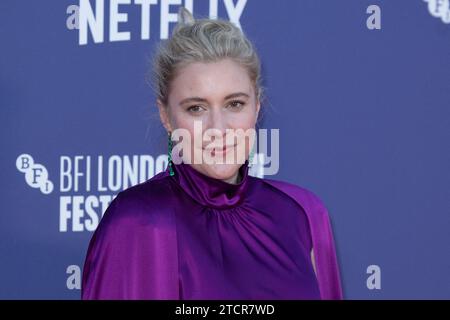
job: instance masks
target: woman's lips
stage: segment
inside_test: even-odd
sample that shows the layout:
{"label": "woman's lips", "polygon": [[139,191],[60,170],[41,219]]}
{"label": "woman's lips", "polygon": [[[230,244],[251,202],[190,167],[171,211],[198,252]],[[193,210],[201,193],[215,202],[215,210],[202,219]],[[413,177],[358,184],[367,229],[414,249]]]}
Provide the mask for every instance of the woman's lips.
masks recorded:
{"label": "woman's lips", "polygon": [[228,146],[223,146],[222,148],[218,147],[213,147],[203,148],[203,150],[207,151],[207,152],[212,154],[212,155],[224,153],[228,152],[230,150],[236,146],[237,145],[232,145]]}

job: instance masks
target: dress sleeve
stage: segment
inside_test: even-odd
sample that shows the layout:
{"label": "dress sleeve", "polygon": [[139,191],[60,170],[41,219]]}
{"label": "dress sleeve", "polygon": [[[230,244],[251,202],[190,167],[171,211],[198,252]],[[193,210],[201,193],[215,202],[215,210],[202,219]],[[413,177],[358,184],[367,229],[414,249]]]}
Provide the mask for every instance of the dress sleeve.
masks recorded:
{"label": "dress sleeve", "polygon": [[141,299],[157,300],[178,299],[179,294],[178,281],[178,264],[175,221],[169,206],[164,209],[160,203],[144,192],[141,197],[136,191],[127,192],[123,190],[109,205],[89,243],[83,271],[81,295],[82,299],[134,300]]}
{"label": "dress sleeve", "polygon": [[340,272],[338,262],[331,224],[328,211],[320,199],[312,192],[299,186],[280,181],[264,179],[270,184],[281,190],[293,199],[303,208],[306,213],[310,227],[316,267],[317,275],[321,298],[326,300],[330,300],[334,299],[338,300],[343,299],[340,276]]}
{"label": "dress sleeve", "polygon": [[111,223],[111,219],[116,215],[118,208],[118,196],[110,204],[103,216],[92,237],[89,244],[84,264],[82,280],[81,299],[85,300],[98,299],[117,299],[121,297],[120,286],[116,281],[121,278],[118,273],[123,266],[121,262],[120,253],[121,249],[117,245],[113,232],[114,227]]}
{"label": "dress sleeve", "polygon": [[310,196],[313,200],[312,204],[315,208],[311,213],[309,218],[311,226],[311,234],[313,241],[313,248],[317,266],[317,275],[322,299],[343,299],[341,284],[339,267],[331,224],[328,212],[326,208],[323,204],[315,195],[311,194]]}

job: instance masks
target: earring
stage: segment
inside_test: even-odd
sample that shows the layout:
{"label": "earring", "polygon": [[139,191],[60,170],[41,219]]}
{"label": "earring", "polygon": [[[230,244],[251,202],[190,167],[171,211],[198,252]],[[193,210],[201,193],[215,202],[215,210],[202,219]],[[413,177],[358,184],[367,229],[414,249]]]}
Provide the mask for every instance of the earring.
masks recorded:
{"label": "earring", "polygon": [[172,159],[172,152],[173,142],[171,138],[171,132],[168,132],[168,164],[169,172],[170,176],[174,176],[173,166]]}
{"label": "earring", "polygon": [[248,167],[252,167],[254,154],[254,147],[253,147],[250,152],[248,161],[249,161]]}

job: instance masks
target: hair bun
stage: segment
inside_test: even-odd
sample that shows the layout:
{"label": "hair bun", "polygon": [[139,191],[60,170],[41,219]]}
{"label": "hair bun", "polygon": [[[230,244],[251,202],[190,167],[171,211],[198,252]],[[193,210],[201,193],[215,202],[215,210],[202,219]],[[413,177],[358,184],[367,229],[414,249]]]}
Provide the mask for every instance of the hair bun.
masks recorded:
{"label": "hair bun", "polygon": [[178,15],[178,24],[181,25],[191,25],[195,23],[195,20],[191,12],[184,7],[183,6],[179,8]]}

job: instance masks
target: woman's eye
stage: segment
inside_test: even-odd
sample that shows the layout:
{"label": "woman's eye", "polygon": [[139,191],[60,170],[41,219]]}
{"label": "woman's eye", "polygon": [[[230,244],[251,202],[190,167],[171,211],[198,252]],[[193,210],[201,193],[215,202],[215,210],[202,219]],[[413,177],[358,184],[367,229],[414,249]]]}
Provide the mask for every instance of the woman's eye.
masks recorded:
{"label": "woman's eye", "polygon": [[189,112],[196,113],[200,112],[203,109],[200,106],[196,105],[192,106],[191,106],[187,109]]}
{"label": "woman's eye", "polygon": [[229,105],[232,109],[240,109],[245,103],[241,101],[235,100],[236,101],[231,101]]}

